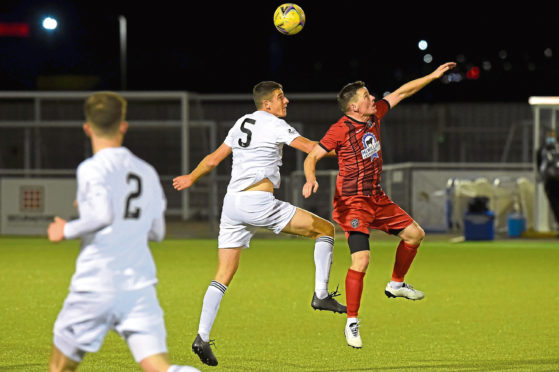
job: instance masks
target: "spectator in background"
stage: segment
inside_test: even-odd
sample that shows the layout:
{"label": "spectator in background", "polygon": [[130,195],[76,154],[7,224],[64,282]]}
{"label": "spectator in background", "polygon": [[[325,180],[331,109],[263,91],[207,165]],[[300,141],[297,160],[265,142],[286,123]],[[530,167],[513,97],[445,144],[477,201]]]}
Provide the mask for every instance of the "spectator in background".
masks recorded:
{"label": "spectator in background", "polygon": [[540,148],[537,153],[537,163],[539,180],[543,182],[544,188],[556,221],[559,225],[559,145],[558,145],[555,131],[549,131],[546,136],[544,144]]}

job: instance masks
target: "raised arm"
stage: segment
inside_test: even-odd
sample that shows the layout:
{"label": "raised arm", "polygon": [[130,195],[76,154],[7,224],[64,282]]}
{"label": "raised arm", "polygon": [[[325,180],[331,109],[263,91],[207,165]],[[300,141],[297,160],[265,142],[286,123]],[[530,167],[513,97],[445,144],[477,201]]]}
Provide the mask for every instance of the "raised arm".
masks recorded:
{"label": "raised arm", "polygon": [[389,102],[391,109],[395,106],[402,100],[406,98],[411,96],[429,84],[433,81],[443,76],[443,74],[456,66],[456,63],[452,62],[448,62],[440,66],[430,74],[406,83],[393,92],[383,98]]}
{"label": "raised arm", "polygon": [[[289,144],[289,146],[304,152],[308,154],[312,151],[317,144],[319,142],[310,140],[302,136],[300,136],[296,138]],[[325,156],[336,156],[335,150],[333,150],[324,155]]]}
{"label": "raised arm", "polygon": [[220,164],[225,158],[231,154],[232,148],[224,143],[212,153],[206,156],[197,166],[192,172],[186,175],[179,176],[173,179],[173,187],[179,191],[190,187],[201,177],[208,173]]}
{"label": "raised arm", "polygon": [[306,181],[305,185],[303,187],[302,193],[305,198],[309,198],[312,193],[316,193],[319,186],[315,176],[316,165],[318,161],[329,153],[323,148],[319,145],[315,145],[311,152],[307,156],[304,163],[304,170]]}

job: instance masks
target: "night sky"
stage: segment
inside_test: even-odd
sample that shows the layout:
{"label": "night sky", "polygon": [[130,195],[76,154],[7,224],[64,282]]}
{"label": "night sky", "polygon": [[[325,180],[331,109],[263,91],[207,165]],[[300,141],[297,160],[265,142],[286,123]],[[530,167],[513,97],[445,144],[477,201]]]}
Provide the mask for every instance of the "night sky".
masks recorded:
{"label": "night sky", "polygon": [[[29,37],[0,37],[0,90],[32,91],[58,88],[44,85],[42,78],[65,75],[90,77],[88,90],[121,90],[118,15],[126,16],[128,26],[127,43],[126,91],[189,91],[201,93],[250,93],[253,85],[261,80],[275,80],[283,84],[286,93],[337,92],[347,82],[363,79],[374,94],[393,90],[407,81],[428,73],[444,62],[456,61],[458,66],[449,82],[436,82],[412,99],[419,101],[492,101],[496,102],[513,101],[525,102],[532,95],[559,95],[559,14],[534,4],[504,7],[484,9],[484,2],[414,2],[344,1],[331,4],[320,1],[298,1],[306,14],[307,22],[302,32],[294,36],[284,36],[274,29],[272,18],[275,8],[282,3],[265,0],[252,2],[190,1],[179,2],[153,1],[147,6],[138,6],[139,2],[99,1],[25,0],[1,2],[0,23],[29,23]],[[58,30],[48,33],[40,27],[42,16],[55,16],[59,22]],[[424,52],[417,47],[420,40],[427,40],[428,46]],[[423,59],[428,52],[432,57],[432,63],[425,63]]]}

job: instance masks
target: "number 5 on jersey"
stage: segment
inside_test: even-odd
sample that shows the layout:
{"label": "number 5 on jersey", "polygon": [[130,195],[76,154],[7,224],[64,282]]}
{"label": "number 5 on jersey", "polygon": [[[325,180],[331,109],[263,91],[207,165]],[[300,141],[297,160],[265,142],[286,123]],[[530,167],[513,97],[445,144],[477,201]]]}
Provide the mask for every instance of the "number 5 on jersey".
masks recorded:
{"label": "number 5 on jersey", "polygon": [[238,144],[242,147],[245,148],[249,146],[252,138],[252,131],[249,129],[245,127],[245,124],[255,125],[256,121],[254,119],[246,118],[242,123],[239,129],[247,135],[247,137],[244,143],[241,138],[238,140]]}

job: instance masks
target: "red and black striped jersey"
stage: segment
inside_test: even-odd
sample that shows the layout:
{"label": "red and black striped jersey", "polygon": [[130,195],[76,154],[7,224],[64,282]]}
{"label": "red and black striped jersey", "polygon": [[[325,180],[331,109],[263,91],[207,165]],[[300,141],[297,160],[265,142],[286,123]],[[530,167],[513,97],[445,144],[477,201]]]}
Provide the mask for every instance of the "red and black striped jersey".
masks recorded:
{"label": "red and black striped jersey", "polygon": [[319,145],[327,151],[336,150],[339,168],[336,184],[336,196],[364,195],[369,196],[380,192],[380,185],[382,166],[382,155],[380,141],[380,126],[382,117],[389,111],[391,105],[383,99],[374,103],[378,111],[366,122],[360,122],[345,115],[329,128],[324,137],[320,140]]}

